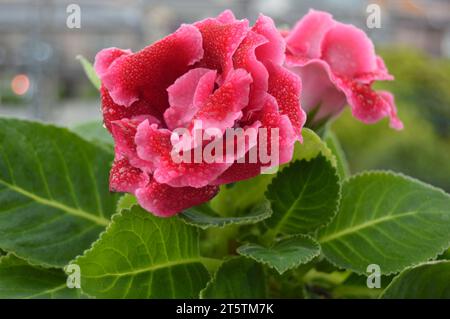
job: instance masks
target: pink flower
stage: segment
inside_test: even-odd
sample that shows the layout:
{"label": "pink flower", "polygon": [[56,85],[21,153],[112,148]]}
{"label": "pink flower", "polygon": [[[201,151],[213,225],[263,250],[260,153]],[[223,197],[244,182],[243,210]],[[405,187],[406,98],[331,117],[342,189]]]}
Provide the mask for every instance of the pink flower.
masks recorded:
{"label": "pink flower", "polygon": [[231,128],[253,129],[264,128],[279,128],[280,164],[290,161],[294,142],[301,138],[301,130],[306,118],[299,104],[301,84],[298,77],[282,66],[284,62],[285,43],[270,18],[261,15],[254,26],[250,28],[247,20],[236,20],[231,11],[225,11],[216,18],[211,18],[189,25],[183,25],[174,33],[136,53],[115,48],[104,49],[97,54],[94,66],[102,82],[101,94],[104,122],[115,141],[115,161],[111,170],[110,187],[112,191],[134,193],[141,206],[156,215],[166,217],[209,200],[218,192],[219,185],[253,177],[260,174],[263,162],[250,163],[246,160],[251,150],[260,149],[260,144],[236,138],[246,146],[239,150],[233,150],[230,161],[220,162],[177,162],[171,154],[174,148],[173,132],[181,128],[194,133],[196,122],[201,121],[203,130],[214,129],[219,133],[213,139],[188,144],[191,150],[204,150],[213,144],[224,148],[231,141],[224,132]]}
{"label": "pink flower", "polygon": [[310,10],[286,36],[287,49],[286,54],[286,65],[300,76],[303,84],[302,97],[302,107],[314,117],[313,122],[320,122],[340,113],[345,104],[350,104],[353,116],[365,123],[374,123],[385,117],[390,117],[390,126],[396,129],[402,129],[403,125],[397,116],[397,112],[392,94],[385,91],[377,92],[372,89],[372,84],[378,80],[392,80],[393,76],[389,74],[381,57],[376,55],[373,44],[363,31],[351,25],[343,24],[334,20],[330,14],[318,11]]}

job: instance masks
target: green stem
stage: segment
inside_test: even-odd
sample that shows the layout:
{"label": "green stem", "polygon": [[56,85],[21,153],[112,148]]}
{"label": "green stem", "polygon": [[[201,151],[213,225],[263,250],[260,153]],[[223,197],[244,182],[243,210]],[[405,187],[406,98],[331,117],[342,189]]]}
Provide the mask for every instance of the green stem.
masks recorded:
{"label": "green stem", "polygon": [[338,285],[345,281],[346,278],[352,273],[348,271],[341,272],[337,271],[330,273],[325,273],[319,272],[315,269],[311,269],[308,273],[305,274],[303,278],[304,282],[309,282],[313,281],[320,280],[326,281],[335,285]]}
{"label": "green stem", "polygon": [[263,246],[268,247],[270,247],[274,242],[276,237],[276,233],[271,229],[269,229],[265,234],[260,237],[260,242]]}

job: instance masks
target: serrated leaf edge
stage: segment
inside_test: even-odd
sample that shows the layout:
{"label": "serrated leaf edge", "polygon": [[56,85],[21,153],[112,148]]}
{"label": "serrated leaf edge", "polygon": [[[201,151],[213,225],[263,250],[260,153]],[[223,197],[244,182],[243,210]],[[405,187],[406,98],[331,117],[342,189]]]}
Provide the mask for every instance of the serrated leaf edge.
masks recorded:
{"label": "serrated leaf edge", "polygon": [[[16,122],[20,123],[23,122],[31,124],[36,124],[54,129],[58,129],[64,131],[70,135],[74,136],[82,141],[91,145],[97,148],[98,146],[91,142],[85,139],[68,128],[56,125],[43,121],[37,120],[23,119],[19,119],[11,117],[1,117],[1,120]],[[35,260],[35,259],[23,256],[21,254],[11,250],[7,250],[2,248],[7,254],[5,256],[1,256],[0,258],[5,257],[9,254],[13,254],[19,258],[24,260],[32,266],[36,266],[41,267],[48,269],[63,269],[66,267],[58,267],[54,265],[47,263]],[[105,227],[109,226],[112,220],[112,214],[111,218],[108,223]],[[102,148],[101,148],[103,152],[107,152]],[[117,209],[117,202],[116,207]]]}
{"label": "serrated leaf edge", "polygon": [[300,159],[304,160],[308,161],[313,159],[321,155],[326,158],[330,161],[333,167],[337,168],[337,159],[335,155],[325,142],[314,130],[307,128],[303,128],[303,132],[307,132],[316,138],[320,141],[323,147],[323,148],[319,150],[316,156],[308,158]]}
{"label": "serrated leaf edge", "polygon": [[[12,252],[8,252],[4,255],[0,257],[0,265],[6,260],[10,258],[13,256],[26,262],[29,266],[33,267],[37,267],[45,269],[54,270],[61,270],[67,278],[67,274],[64,269],[66,267],[61,268],[57,267],[46,267],[40,264],[35,264],[31,263],[27,260]],[[86,297],[90,299],[94,299],[95,298],[87,294],[85,294],[80,288],[79,294],[79,298],[72,298],[75,299],[81,299],[80,294],[83,293]],[[79,288],[74,288],[77,289]]]}
{"label": "serrated leaf edge", "polygon": [[[258,262],[266,265],[270,268],[275,269],[280,275],[287,271],[309,262],[321,254],[321,247],[319,243],[312,237],[308,235],[304,234],[297,234],[283,237],[278,239],[273,243],[271,247],[276,243],[280,241],[299,237],[300,238],[306,238],[311,240],[318,249],[317,253],[307,258],[304,262],[298,263],[292,263],[282,271],[276,266],[272,265],[268,262],[264,260],[254,257],[254,256],[242,253],[241,248],[248,246],[250,243],[245,244],[237,248],[237,252],[242,256],[252,259]],[[268,248],[260,245],[262,247],[267,249]]]}
{"label": "serrated leaf edge", "polygon": [[399,280],[403,273],[418,268],[422,266],[430,266],[438,264],[447,263],[450,265],[450,260],[433,260],[431,261],[423,262],[413,266],[409,266],[405,268],[395,277],[392,280],[381,293],[378,297],[378,299],[383,299],[383,297],[386,291]]}
{"label": "serrated leaf edge", "polygon": [[[309,235],[313,236],[319,230],[325,227],[331,223],[337,215],[339,211],[342,197],[343,182],[339,176],[337,169],[329,159],[324,155],[320,152],[318,156],[308,159],[297,160],[290,162],[287,166],[283,167],[279,173],[283,171],[296,163],[300,163],[303,161],[310,162],[318,157],[324,158],[334,169],[334,174],[337,178],[338,182],[338,191],[337,204],[332,214],[324,223],[320,225],[315,229],[305,233],[298,233],[300,234]],[[267,186],[266,190],[264,193],[265,197],[269,202],[271,206],[271,201],[267,198],[267,194],[269,190],[272,186],[273,181],[278,177],[276,175],[270,182]],[[273,210],[271,207],[272,213],[273,215]],[[331,155],[335,158],[334,154]],[[266,227],[270,228],[265,224]],[[316,239],[315,235],[313,238]]]}
{"label": "serrated leaf edge", "polygon": [[[221,264],[220,265],[211,277],[211,278],[206,285],[199,293],[199,298],[202,299],[209,299],[204,297],[204,294],[207,289],[216,282],[219,271],[223,268],[225,263],[231,260],[240,258],[242,257],[247,258],[249,257],[241,255],[239,256],[228,256],[227,258],[223,259]],[[267,291],[267,286],[266,289]]]}
{"label": "serrated leaf edge", "polygon": [[[228,226],[237,225],[237,226],[242,225],[249,225],[256,224],[265,220],[271,217],[273,213],[269,200],[267,200],[267,206],[271,210],[263,214],[252,217],[247,216],[231,217],[223,217],[224,221],[220,224],[213,224],[201,225],[196,223],[189,220],[185,217],[180,216],[181,213],[176,216],[178,218],[188,225],[204,230],[212,228],[217,228],[222,229]],[[229,219],[241,217],[242,221],[236,222]],[[256,207],[258,206],[253,206]]]}
{"label": "serrated leaf edge", "polygon": [[[394,172],[390,170],[368,170],[351,176],[342,181],[342,189],[345,183],[348,183],[355,179],[363,177],[372,175],[393,176],[417,183],[430,189],[437,191],[446,196],[450,199],[450,195],[443,190],[435,186],[426,183],[420,180],[398,172]],[[412,264],[402,268],[395,269],[389,272],[382,272],[382,275],[388,276],[397,274],[409,268],[413,268],[425,263],[434,261],[437,257],[445,252],[450,246],[450,241],[444,246],[443,246],[435,256],[428,259],[428,261],[423,262],[412,263]],[[345,268],[339,265],[338,265],[324,254],[323,254],[326,260],[330,262],[332,265],[341,270],[350,270],[355,273],[359,275],[367,276],[367,273],[351,268]],[[320,245],[320,238],[317,238],[317,241]]]}
{"label": "serrated leaf edge", "polygon": [[[100,233],[97,239],[91,243],[90,247],[84,250],[83,253],[73,258],[64,268],[64,269],[69,265],[74,264],[78,265],[77,262],[78,259],[84,256],[95,248],[98,243],[104,236],[111,227],[116,219],[123,216],[122,211],[127,210],[131,211],[131,207],[130,209],[123,209],[119,212],[115,212],[111,217],[110,223],[106,226],[104,230]],[[84,290],[82,285],[80,289],[83,294],[84,294],[93,299],[97,299],[97,297],[89,294],[85,291]],[[117,208],[117,203],[116,206]]]}
{"label": "serrated leaf edge", "polygon": [[[98,239],[93,242],[92,242],[90,247],[83,251],[83,253],[77,256],[65,266],[72,264],[77,264],[77,260],[82,257],[83,257],[88,253],[94,249],[95,249],[98,244],[103,238],[118,218],[123,217],[123,212],[126,211],[132,212],[131,211],[134,207],[138,205],[139,204],[135,204],[128,208],[125,208],[115,213],[111,216],[111,220],[107,227],[100,233]],[[84,294],[90,298],[94,299],[98,298],[89,294],[84,291],[82,285],[80,289],[83,294]],[[193,228],[197,234],[199,236],[199,232],[198,228],[193,227]],[[206,268],[204,264],[202,262],[201,264]],[[152,213],[148,212],[146,213],[150,214]],[[199,256],[200,258],[203,256]]]}

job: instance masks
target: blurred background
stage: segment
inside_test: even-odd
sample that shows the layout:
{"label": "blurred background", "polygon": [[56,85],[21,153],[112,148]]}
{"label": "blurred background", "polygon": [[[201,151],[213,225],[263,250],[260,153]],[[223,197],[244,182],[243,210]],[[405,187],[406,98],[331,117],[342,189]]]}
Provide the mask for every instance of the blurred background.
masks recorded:
{"label": "blurred background", "polygon": [[[92,61],[96,52],[103,48],[113,46],[138,50],[178,28],[181,23],[188,23],[217,14],[227,8],[232,9],[238,18],[247,17],[254,21],[260,12],[272,16],[281,27],[291,26],[311,8],[329,11],[339,20],[363,28],[374,41],[396,81],[377,85],[395,93],[400,115],[406,126],[402,133],[389,130],[387,120],[372,126],[363,125],[352,118],[348,110],[332,125],[345,150],[353,172],[372,168],[393,169],[421,179],[450,191],[450,0],[231,0],[184,0],[180,1],[136,0],[70,0],[0,0],[0,116],[31,118],[68,126],[101,118],[98,93],[86,78],[76,56],[80,54]],[[381,9],[381,28],[368,29],[366,25],[368,4],[378,4]],[[67,6],[73,3],[81,8],[81,28],[69,28],[66,23],[68,17]]]}

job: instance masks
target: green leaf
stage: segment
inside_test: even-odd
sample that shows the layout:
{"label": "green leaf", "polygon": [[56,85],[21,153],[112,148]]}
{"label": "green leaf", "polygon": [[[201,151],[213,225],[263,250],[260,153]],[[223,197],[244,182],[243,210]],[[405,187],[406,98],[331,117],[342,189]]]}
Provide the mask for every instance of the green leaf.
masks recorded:
{"label": "green leaf", "polygon": [[137,201],[136,197],[130,194],[125,194],[118,200],[117,205],[117,212],[121,212],[123,210],[130,210],[133,206],[138,204]]}
{"label": "green leaf", "polygon": [[276,174],[263,174],[247,180],[242,181],[229,185],[225,185],[221,186],[220,193],[210,201],[211,208],[222,216],[237,216],[243,214],[249,210],[252,206],[264,201],[264,193],[268,185]]}
{"label": "green leaf", "polygon": [[388,299],[450,299],[450,261],[438,261],[426,263],[415,267],[406,269],[396,277],[394,279],[386,289],[381,296],[381,298]]}
{"label": "green leaf", "polygon": [[61,269],[51,269],[30,265],[25,261],[11,254],[0,258],[0,298],[20,299],[43,298],[65,298],[79,298],[81,294],[80,289],[72,288],[68,288],[66,284],[66,275]]}
{"label": "green leaf", "polygon": [[303,128],[302,131],[303,143],[296,142],[294,149],[293,160],[310,160],[320,155],[321,155],[328,159],[335,168],[337,164],[335,157],[331,151],[315,132],[307,128]]}
{"label": "green leaf", "polygon": [[450,260],[450,249],[448,249],[442,253],[438,258],[438,259],[445,260]]}
{"label": "green leaf", "polygon": [[33,122],[0,118],[0,248],[13,252],[18,256],[31,262],[48,266],[61,267],[88,248],[109,222],[110,215],[115,212],[115,204],[118,196],[110,194],[108,184],[109,168],[113,155],[87,142],[65,129]]}
{"label": "green leaf", "polygon": [[[277,174],[263,174],[248,180],[238,182],[232,185],[222,186],[218,195],[211,200],[211,207],[222,216],[235,216],[244,212],[254,205],[264,200],[264,194],[268,186]],[[304,128],[302,131],[303,143],[296,142],[292,161],[299,160],[309,160],[320,155],[324,156],[331,162],[333,166],[336,166],[336,159],[325,143],[321,140],[319,136],[310,129]],[[288,165],[288,163],[281,166],[280,169]]]}
{"label": "green leaf", "polygon": [[450,242],[450,196],[443,191],[406,176],[385,172],[370,172],[355,176],[343,183],[341,206],[336,218],[325,228],[320,231],[319,238],[325,256],[333,263],[340,267],[352,270],[360,274],[365,273],[368,265],[373,264],[378,264],[383,274],[397,273],[406,267],[434,258],[448,247]]}
{"label": "green leaf", "polygon": [[257,244],[247,244],[238,248],[237,252],[241,255],[249,257],[259,262],[266,264],[270,267],[276,269],[281,274],[288,270],[299,266],[299,265],[307,263],[320,254],[320,246],[315,240],[308,236],[304,235],[295,235],[277,241],[271,246],[267,248]]}
{"label": "green leaf", "polygon": [[77,58],[80,62],[87,76],[93,85],[95,86],[99,91],[101,86],[101,82],[93,67],[93,65],[86,59],[82,56],[78,54]]}
{"label": "green leaf", "polygon": [[197,229],[187,225],[177,218],[157,218],[136,205],[129,210],[124,210],[113,217],[113,221],[97,242],[84,255],[77,258],[74,263],[79,264],[81,271],[81,289],[89,295],[101,298],[191,298],[198,297],[200,290],[205,287],[209,279],[209,274],[202,262],[199,252],[199,237]]}
{"label": "green leaf", "polygon": [[329,148],[332,152],[336,158],[337,162],[337,170],[340,178],[343,180],[350,176],[350,171],[346,156],[337,137],[331,129],[328,129],[325,134],[324,140]]}
{"label": "green leaf", "polygon": [[191,208],[179,215],[187,224],[205,229],[212,227],[224,227],[228,225],[238,225],[255,224],[269,217],[272,213],[269,201],[265,201],[256,206],[247,214],[241,216],[231,217],[223,217],[219,215],[207,204],[205,204]]}
{"label": "green leaf", "polygon": [[111,136],[101,121],[91,121],[93,122],[84,123],[73,127],[71,130],[86,140],[91,142],[105,149],[106,151],[113,152],[114,142]]}
{"label": "green leaf", "polygon": [[204,299],[261,299],[266,297],[266,282],[264,270],[262,265],[250,259],[243,257],[234,257],[222,263],[212,279],[204,289],[200,292],[200,297]]}
{"label": "green leaf", "polygon": [[385,276],[381,276],[380,280],[381,288],[369,288],[367,284],[367,276],[351,273],[345,281],[337,285],[332,291],[332,299],[375,299],[379,297],[385,287],[388,285],[391,278]]}
{"label": "green leaf", "polygon": [[304,160],[295,162],[290,165],[279,172],[267,189],[266,196],[270,201],[273,212],[272,216],[264,222],[275,235],[281,233],[286,234],[309,233],[330,222],[337,212],[340,196],[340,182],[335,169],[328,160],[321,156],[308,161]]}

